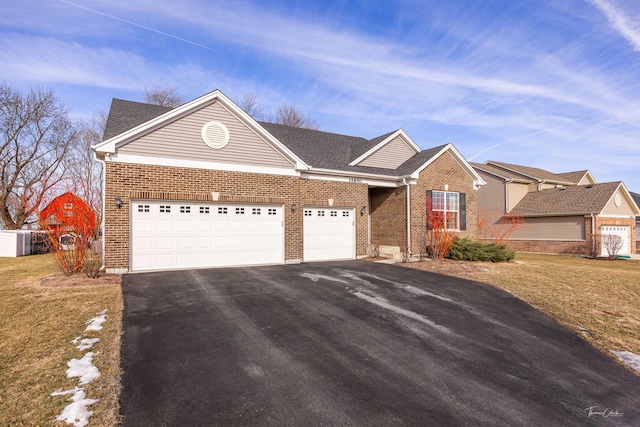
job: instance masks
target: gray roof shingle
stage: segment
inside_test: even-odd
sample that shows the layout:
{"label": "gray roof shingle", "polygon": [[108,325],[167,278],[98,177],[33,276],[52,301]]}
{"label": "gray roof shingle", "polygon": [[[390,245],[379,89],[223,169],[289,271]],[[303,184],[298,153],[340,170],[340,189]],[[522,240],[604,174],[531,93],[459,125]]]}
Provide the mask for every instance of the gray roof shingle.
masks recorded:
{"label": "gray roof shingle", "polygon": [[173,109],[172,108],[149,104],[118,99],[113,98],[103,136],[103,140],[107,140],[148,121],[165,113]]}
{"label": "gray roof shingle", "polygon": [[[421,151],[410,158],[401,165],[395,169],[360,166],[350,166],[349,163],[360,156],[395,132],[391,132],[369,140],[364,138],[288,126],[265,122],[258,122],[261,126],[311,167],[316,168],[392,176],[403,176],[411,174],[441,150],[445,145]],[[163,114],[173,109],[172,108],[137,102],[113,99],[104,133],[104,140],[109,139]]]}
{"label": "gray roof shingle", "polygon": [[522,216],[553,215],[573,215],[596,214],[601,213],[616,190],[621,184],[621,182],[610,182],[608,183],[553,188],[529,193],[519,202],[511,212],[514,215]]}
{"label": "gray roof shingle", "polygon": [[517,174],[521,174],[527,177],[533,178],[537,180],[550,182],[572,184],[573,182],[567,180],[559,175],[552,172],[538,168],[493,161],[488,161],[485,165],[489,164],[504,172],[508,172],[507,169]]}
{"label": "gray roof shingle", "polygon": [[588,171],[589,170],[580,170],[582,171],[578,171],[568,172],[556,174],[558,177],[572,183],[577,184],[585,175]]}

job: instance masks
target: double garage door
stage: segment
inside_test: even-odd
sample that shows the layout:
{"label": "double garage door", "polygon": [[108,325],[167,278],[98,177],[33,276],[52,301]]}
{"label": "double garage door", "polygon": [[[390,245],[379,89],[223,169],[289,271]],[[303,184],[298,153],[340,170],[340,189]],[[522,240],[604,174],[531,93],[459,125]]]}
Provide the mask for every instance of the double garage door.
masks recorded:
{"label": "double garage door", "polygon": [[[268,264],[284,263],[284,214],[282,205],[264,205],[161,201],[131,201],[131,269],[135,271]],[[355,258],[355,220],[353,209],[313,208],[304,208],[304,261],[312,261]]]}

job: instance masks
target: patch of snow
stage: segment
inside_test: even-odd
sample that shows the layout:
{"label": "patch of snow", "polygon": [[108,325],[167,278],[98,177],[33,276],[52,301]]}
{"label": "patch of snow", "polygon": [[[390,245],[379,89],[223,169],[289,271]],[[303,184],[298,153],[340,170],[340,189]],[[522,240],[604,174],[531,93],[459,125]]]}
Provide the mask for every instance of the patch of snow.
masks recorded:
{"label": "patch of snow", "polygon": [[94,365],[92,360],[94,352],[88,352],[80,359],[71,359],[67,364],[69,367],[66,372],[68,378],[79,377],[79,384],[82,385],[88,384],[100,376],[98,368]]}
{"label": "patch of snow", "polygon": [[444,332],[451,332],[445,326],[439,325],[422,315],[406,309],[393,305],[389,303],[370,296],[358,291],[352,292],[355,296],[382,308],[389,310],[401,315],[431,326]]}
{"label": "patch of snow", "polygon": [[640,372],[640,355],[638,355],[628,351],[610,351],[614,354],[625,364],[635,370]]}
{"label": "patch of snow", "polygon": [[102,325],[105,321],[106,323],[107,318],[106,314],[107,310],[102,310],[104,311],[99,312],[97,316],[93,318],[86,322],[87,326],[85,330],[90,331],[98,331],[102,329]]}
{"label": "patch of snow", "polygon": [[100,341],[100,338],[84,338],[80,340],[80,344],[76,347],[81,351],[89,349],[96,343]]}
{"label": "patch of snow", "polygon": [[329,281],[332,281],[345,284],[349,284],[346,281],[335,277],[323,275],[322,274],[310,273],[306,273],[306,272],[299,275],[302,277],[308,278],[314,282],[316,282],[320,280],[321,279]]}
{"label": "patch of snow", "polygon": [[93,415],[93,411],[89,411],[87,407],[98,402],[98,399],[87,399],[84,391],[82,388],[76,387],[75,389],[51,393],[52,396],[66,395],[71,394],[71,399],[72,403],[66,406],[63,410],[61,414],[57,416],[57,421],[64,421],[69,424],[73,424],[76,427],[83,427],[87,426],[89,422],[89,418]]}
{"label": "patch of snow", "polygon": [[73,344],[75,344],[79,342],[82,337],[83,336],[79,336],[75,338],[70,342]]}

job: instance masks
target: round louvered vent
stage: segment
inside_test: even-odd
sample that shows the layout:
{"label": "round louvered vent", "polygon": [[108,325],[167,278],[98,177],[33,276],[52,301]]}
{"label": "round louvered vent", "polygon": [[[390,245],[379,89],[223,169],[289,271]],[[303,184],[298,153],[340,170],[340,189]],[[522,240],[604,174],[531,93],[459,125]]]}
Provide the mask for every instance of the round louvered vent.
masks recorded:
{"label": "round louvered vent", "polygon": [[229,140],[229,132],[227,128],[223,123],[212,121],[205,124],[202,129],[201,133],[203,141],[210,147],[214,149],[220,149],[224,147],[228,144]]}

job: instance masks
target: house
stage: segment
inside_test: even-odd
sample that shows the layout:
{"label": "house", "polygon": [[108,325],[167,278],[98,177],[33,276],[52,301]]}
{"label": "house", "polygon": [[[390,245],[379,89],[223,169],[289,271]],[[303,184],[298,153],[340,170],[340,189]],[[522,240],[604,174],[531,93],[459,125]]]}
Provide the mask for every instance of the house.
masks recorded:
{"label": "house", "polygon": [[390,254],[399,250],[424,253],[427,191],[446,197],[449,203],[436,206],[452,218],[449,226],[464,236],[475,237],[477,229],[477,190],[485,182],[451,143],[423,151],[402,129],[369,139],[255,121],[220,91],[216,90],[174,109],[116,99],[112,102],[103,141],[92,148],[105,167],[104,253],[107,272],[119,272],[203,267],[290,263],[365,257],[370,245],[378,245]]}
{"label": "house", "polygon": [[[92,208],[82,199],[71,192],[66,192],[61,195],[53,199],[39,214],[41,227],[56,233],[76,231],[79,222],[84,230],[95,230],[97,226],[96,218],[96,214]],[[78,221],[78,216],[83,219]]]}
{"label": "house", "polygon": [[[640,216],[636,216],[635,234],[636,246],[636,252],[640,252]],[[632,192],[631,191],[631,195],[637,205],[640,206],[640,194]]]}
{"label": "house", "polygon": [[595,251],[602,256],[608,255],[603,243],[607,235],[618,235],[623,240],[619,254],[630,254],[636,250],[635,231],[635,216],[640,214],[640,210],[622,182],[597,183],[588,170],[556,174],[542,169],[487,160],[484,164],[473,163],[474,168],[488,184],[479,189],[478,215],[491,226],[499,223],[508,217],[521,217],[523,222],[508,236],[508,244],[512,249],[526,251],[588,255]]}

